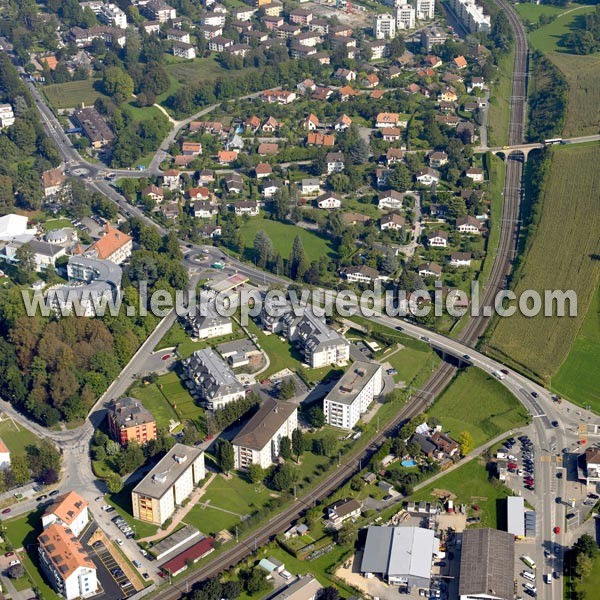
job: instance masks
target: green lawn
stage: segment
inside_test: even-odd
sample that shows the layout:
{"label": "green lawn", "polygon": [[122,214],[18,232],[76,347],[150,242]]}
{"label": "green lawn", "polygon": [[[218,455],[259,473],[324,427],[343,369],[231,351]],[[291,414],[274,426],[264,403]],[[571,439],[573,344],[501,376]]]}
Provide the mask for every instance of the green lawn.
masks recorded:
{"label": "green lawn", "polygon": [[315,233],[293,225],[270,220],[260,217],[255,217],[250,219],[240,227],[245,246],[248,250],[252,250],[255,235],[259,231],[264,231],[272,241],[275,251],[280,253],[283,258],[287,259],[290,255],[295,237],[299,236],[302,241],[304,249],[310,260],[317,260],[324,255],[335,257],[335,253],[332,247],[331,242]]}
{"label": "green lawn", "polygon": [[[455,504],[467,504],[469,508],[469,516],[474,515],[479,516],[482,520],[474,527],[482,527],[501,528],[502,522],[505,521],[503,500],[510,494],[509,489],[495,481],[490,481],[483,459],[475,459],[414,493],[409,499],[417,501],[432,501],[436,499],[432,493],[434,489],[451,491],[456,496]],[[472,506],[477,506],[479,511],[473,510]]]}
{"label": "green lawn", "polygon": [[391,363],[389,364],[399,372],[394,376],[394,380],[397,382],[403,381],[408,387],[414,381],[417,375],[424,371],[429,374],[439,363],[439,359],[435,353],[425,347],[422,349],[417,349],[406,347],[393,355],[388,359],[381,359]]}
{"label": "green lawn", "polygon": [[157,427],[162,428],[168,428],[170,420],[177,421],[179,420],[176,413],[156,384],[150,384],[131,388],[129,393],[134,397],[142,401],[143,405],[152,413],[155,418],[157,423]]}
{"label": "green lawn", "polygon": [[[251,484],[242,476],[235,474],[228,479],[219,474],[212,482],[198,504],[193,507],[185,518],[185,522],[198,528],[205,533],[216,533],[223,529],[232,529],[245,516],[262,507],[270,499],[270,492],[263,484]],[[207,508],[203,508],[200,504],[206,502],[211,505]]]}
{"label": "green lawn", "polygon": [[448,432],[456,439],[461,432],[466,430],[471,433],[476,448],[489,440],[512,428],[525,425],[527,421],[527,413],[515,397],[495,379],[475,367],[469,367],[458,374],[428,412],[429,416],[436,416],[441,422],[444,430]]}
{"label": "green lawn", "polygon": [[529,34],[529,40],[532,47],[543,52],[555,52],[564,51],[562,44],[563,37],[580,27],[579,23],[583,15],[593,12],[596,8],[593,6],[571,6],[562,12],[553,22],[534,31]]}
{"label": "green lawn", "polygon": [[[597,596],[598,590],[600,587],[600,555],[595,557],[590,575],[582,580],[579,580],[574,577],[569,578],[565,578],[565,583],[566,587],[570,583],[575,585],[575,589],[581,594],[577,597],[587,600],[590,600]],[[573,596],[565,590],[565,599],[570,600]]]}
{"label": "green lawn", "polygon": [[[544,4],[524,3],[515,4],[515,9],[522,18],[536,24],[542,15],[551,16],[558,15],[568,9],[564,7],[553,6]],[[573,8],[572,4],[569,8]]]}
{"label": "green lawn", "polygon": [[65,218],[58,218],[56,219],[50,219],[44,222],[43,226],[46,231],[50,231],[67,227],[72,227],[72,224],[70,220]]}
{"label": "green lawn", "polygon": [[76,81],[49,85],[43,87],[43,91],[51,104],[57,109],[79,107],[83,104],[87,106],[93,105],[97,97],[107,97],[93,86],[100,80],[87,79],[89,80]]}
{"label": "green lawn", "polygon": [[577,336],[565,361],[551,381],[551,388],[558,393],[578,404],[584,406],[589,404],[594,412],[600,413],[600,370],[598,366],[600,362],[600,288],[596,293]]}
{"label": "green lawn", "polygon": [[[39,567],[37,547],[37,537],[42,531],[41,522],[42,508],[21,517],[2,522],[2,534],[14,549],[24,548],[27,553],[20,553],[20,558],[26,571],[26,577],[19,581],[18,589],[25,589],[29,587],[38,587],[44,599],[53,600],[60,598],[47,583]],[[32,584],[24,585],[28,578]]]}
{"label": "green lawn", "polygon": [[33,433],[21,425],[17,424],[11,420],[6,420],[1,422],[0,423],[0,437],[13,455],[24,456],[26,453],[26,447],[39,442],[39,438]]}
{"label": "green lawn", "polygon": [[488,118],[488,145],[493,146],[498,146],[505,145],[508,139],[508,135],[510,112],[510,102],[512,87],[512,76],[514,65],[514,47],[512,47],[510,53],[501,56],[498,66],[498,80],[493,87],[492,94],[490,98],[490,106]]}

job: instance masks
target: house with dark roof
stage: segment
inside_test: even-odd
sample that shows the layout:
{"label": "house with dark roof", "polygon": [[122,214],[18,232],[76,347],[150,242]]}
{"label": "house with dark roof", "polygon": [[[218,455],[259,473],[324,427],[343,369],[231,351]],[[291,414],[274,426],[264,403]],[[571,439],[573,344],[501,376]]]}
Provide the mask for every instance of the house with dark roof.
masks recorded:
{"label": "house with dark roof", "polygon": [[253,464],[257,464],[264,468],[268,468],[276,461],[280,451],[280,442],[283,437],[291,438],[293,432],[297,427],[297,406],[286,402],[280,402],[268,396],[263,402],[259,409],[232,441],[234,452],[234,464],[236,469],[247,469]]}

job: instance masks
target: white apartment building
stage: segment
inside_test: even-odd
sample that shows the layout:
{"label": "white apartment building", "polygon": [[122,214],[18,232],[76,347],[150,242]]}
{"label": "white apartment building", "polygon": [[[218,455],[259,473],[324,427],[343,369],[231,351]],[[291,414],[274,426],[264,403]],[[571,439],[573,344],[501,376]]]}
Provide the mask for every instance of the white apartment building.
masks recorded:
{"label": "white apartment building", "polygon": [[218,313],[215,307],[214,301],[207,301],[200,304],[194,314],[188,315],[187,322],[193,336],[198,339],[208,339],[231,334],[233,330],[231,319]]}
{"label": "white apartment building", "polygon": [[0,104],[0,128],[10,127],[15,121],[15,117],[13,111],[12,105],[8,104]]}
{"label": "white apartment building", "polygon": [[470,33],[480,32],[489,33],[491,26],[491,19],[489,15],[484,14],[483,8],[477,5],[475,0],[450,0],[450,5],[453,11],[464,26]]}
{"label": "white apartment building", "polygon": [[293,432],[297,427],[297,406],[286,402],[280,402],[270,397],[264,400],[260,408],[232,441],[234,452],[234,464],[236,469],[246,469],[253,464],[257,464],[266,469],[274,463],[279,455],[281,439],[285,437],[291,438]]}
{"label": "white apartment building", "polygon": [[132,491],[132,498],[133,516],[140,520],[154,524],[161,525],[172,516],[176,507],[181,505],[191,494],[196,486],[205,478],[205,471],[204,452],[197,448],[175,443],[173,447]]}
{"label": "white apartment building", "polygon": [[95,566],[87,551],[83,547],[70,529],[64,527],[56,522],[47,527],[38,537],[38,548],[40,564],[48,580],[54,589],[68,600],[79,598],[86,598],[96,595],[99,588]]}
{"label": "white apartment building", "polygon": [[435,7],[435,0],[412,0],[415,10],[417,20],[428,20],[433,19],[434,15]]}
{"label": "white apartment building", "polygon": [[346,372],[324,399],[324,411],[327,424],[344,429],[352,429],[376,397],[381,393],[383,385],[382,370],[381,365],[368,362],[355,362]]}
{"label": "white apartment building", "polygon": [[416,25],[416,11],[414,7],[409,4],[401,4],[396,7],[396,28],[399,30],[405,30],[414,29]]}
{"label": "white apartment building", "polygon": [[195,47],[191,44],[186,43],[182,42],[174,42],[172,48],[173,55],[182,58],[190,60],[196,58],[196,51]]}
{"label": "white apartment building", "polygon": [[125,12],[112,2],[108,4],[103,4],[98,14],[98,19],[108,26],[124,29],[127,29],[127,18]]}
{"label": "white apartment building", "polygon": [[199,399],[202,404],[209,410],[216,410],[226,405],[245,396],[245,389],[235,376],[229,366],[222,360],[220,356],[210,349],[203,349],[194,352],[191,356],[183,361],[185,377],[185,383],[193,396]]}
{"label": "white apartment building", "polygon": [[373,21],[373,34],[376,39],[390,39],[395,37],[396,33],[396,21],[391,14],[384,13],[374,16]]}
{"label": "white apartment building", "polygon": [[79,536],[89,521],[88,504],[80,495],[73,491],[58,497],[46,510],[42,518],[42,525],[44,529],[55,523],[70,529],[75,536]]}

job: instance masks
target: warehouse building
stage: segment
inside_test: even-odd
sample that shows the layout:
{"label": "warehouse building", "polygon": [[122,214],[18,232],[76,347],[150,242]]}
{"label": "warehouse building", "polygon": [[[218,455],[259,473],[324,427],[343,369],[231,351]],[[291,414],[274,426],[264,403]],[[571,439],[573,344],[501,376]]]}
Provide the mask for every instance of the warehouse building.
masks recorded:
{"label": "warehouse building", "polygon": [[513,496],[507,498],[507,531],[513,534],[517,539],[521,539],[525,537],[525,506],[523,497]]}

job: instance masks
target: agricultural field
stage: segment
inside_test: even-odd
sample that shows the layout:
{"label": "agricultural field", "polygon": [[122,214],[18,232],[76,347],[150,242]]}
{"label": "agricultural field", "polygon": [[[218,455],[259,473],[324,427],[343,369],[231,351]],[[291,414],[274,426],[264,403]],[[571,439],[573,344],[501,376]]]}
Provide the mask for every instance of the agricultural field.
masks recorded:
{"label": "agricultural field", "polygon": [[500,318],[489,343],[492,352],[520,366],[545,382],[549,381],[568,355],[598,286],[600,263],[595,259],[600,253],[600,213],[597,208],[600,198],[600,171],[596,168],[600,161],[600,145],[577,147],[562,146],[553,150],[550,171],[541,203],[540,220],[529,251],[523,261],[525,268],[515,291],[518,298],[526,290],[535,290],[543,296],[545,290],[573,290],[577,296],[577,315],[557,318],[544,317],[543,312],[534,317],[526,317],[517,311],[512,317]]}
{"label": "agricultural field", "polygon": [[597,367],[600,363],[600,287],[595,295],[576,338],[566,359],[555,376],[551,379],[551,389],[572,401],[583,406],[590,405],[593,411],[600,414],[600,371]]}
{"label": "agricultural field", "polygon": [[475,527],[481,527],[502,528],[500,522],[503,518],[501,508],[501,501],[510,495],[510,490],[504,486],[490,482],[484,460],[480,458],[471,461],[415,492],[409,499],[416,501],[436,501],[434,490],[443,490],[454,494],[454,504],[465,504],[469,507],[468,516],[479,516],[481,520]]}
{"label": "agricultural field", "polygon": [[95,84],[99,86],[99,80],[88,79],[79,81],[68,82],[44,86],[42,90],[53,107],[57,109],[80,107],[83,103],[87,106],[93,105],[97,97],[107,97],[95,88]]}
{"label": "agricultural field", "polygon": [[242,224],[240,228],[245,247],[249,251],[253,250],[254,237],[258,231],[264,231],[272,241],[275,252],[279,252],[283,258],[287,259],[290,255],[295,237],[299,236],[303,244],[304,250],[311,261],[316,260],[325,255],[334,257],[335,253],[331,245],[331,241],[315,233],[293,225],[258,217],[255,217]]}
{"label": "agricultural field", "polygon": [[564,74],[567,80],[569,88],[568,105],[565,125],[562,136],[567,137],[593,135],[598,133],[598,123],[600,123],[600,103],[598,99],[600,95],[600,54],[582,56],[552,52],[547,55]]}
{"label": "agricultural field", "polygon": [[469,367],[457,375],[428,412],[429,416],[436,417],[441,422],[443,429],[456,439],[462,431],[469,431],[473,438],[474,446],[478,447],[508,430],[525,425],[528,420],[527,413],[516,398],[500,383],[490,375],[474,367]]}

